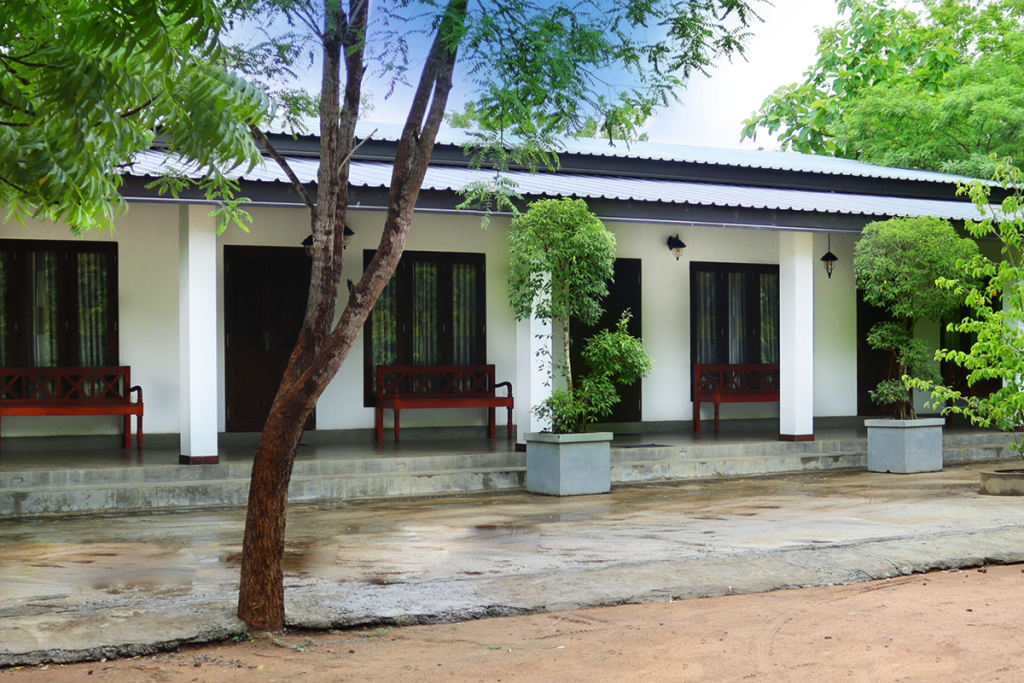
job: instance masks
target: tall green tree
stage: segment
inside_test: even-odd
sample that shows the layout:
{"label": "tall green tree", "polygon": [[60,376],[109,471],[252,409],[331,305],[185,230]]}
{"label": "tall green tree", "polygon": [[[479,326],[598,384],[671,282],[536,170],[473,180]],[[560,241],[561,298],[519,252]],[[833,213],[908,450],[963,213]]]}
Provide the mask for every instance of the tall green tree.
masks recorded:
{"label": "tall green tree", "polygon": [[236,166],[256,164],[261,156],[248,130],[248,124],[259,124],[269,109],[265,92],[227,71],[219,38],[224,25],[221,8],[212,0],[169,0],[165,2],[139,2],[128,0],[19,0],[0,7],[0,202],[20,217],[32,215],[68,223],[76,231],[109,226],[124,204],[118,193],[122,169],[139,152],[149,149],[159,133],[163,145],[187,161],[206,168],[209,174],[203,184],[212,195],[230,195],[232,189],[223,172]]}
{"label": "tall green tree", "polygon": [[817,62],[804,74],[804,81],[778,88],[745,123],[743,136],[754,140],[760,130],[777,135],[783,149],[853,158],[885,165],[935,170],[989,177],[992,171],[991,155],[1019,155],[1024,147],[1024,4],[1019,0],[928,0],[905,8],[890,0],[839,0],[838,7],[848,14],[834,26],[820,31]]}
{"label": "tall green tree", "polygon": [[[741,54],[749,26],[756,18],[748,0],[697,0],[680,4],[671,0],[543,0],[381,0],[257,0],[241,18],[262,23],[271,39],[254,51],[240,51],[237,63],[255,76],[268,70],[284,74],[311,50],[322,64],[321,90],[311,98],[292,101],[298,108],[316,103],[321,147],[316,203],[258,126],[252,131],[289,177],[308,208],[313,234],[312,278],[304,323],[258,445],[253,468],[244,541],[238,614],[255,629],[274,630],[284,625],[283,560],[288,482],[305,420],[349,353],[376,300],[396,269],[408,236],[414,208],[455,79],[472,83],[474,107],[492,130],[480,131],[481,161],[501,168],[511,133],[520,141],[521,158],[529,162],[553,164],[549,144],[557,134],[573,133],[589,120],[628,122],[628,112],[667,103],[694,71],[705,71],[718,56]],[[382,236],[375,255],[350,293],[335,324],[343,251],[343,228],[349,203],[349,174],[365,73],[371,68],[415,81],[412,101],[396,151]],[[430,39],[425,54],[414,54],[411,37]],[[282,34],[268,27],[285,24],[290,28]]]}
{"label": "tall green tree", "polygon": [[[993,261],[979,254],[958,262],[958,272],[939,280],[937,284],[944,290],[964,298],[969,312],[964,318],[948,323],[947,329],[966,335],[973,340],[968,350],[942,349],[936,352],[934,360],[957,364],[967,371],[967,389],[944,386],[918,378],[908,377],[904,380],[912,388],[932,392],[932,408],[966,416],[973,424],[984,427],[994,426],[1015,436],[1012,448],[1024,458],[1024,443],[1021,439],[1020,427],[1024,422],[1024,287],[1024,267],[1021,257],[1024,240],[1024,172],[1013,165],[1010,159],[998,160],[991,184],[975,181],[960,188],[974,203],[983,219],[965,224],[967,231],[976,239],[995,238],[1001,242],[1001,259]],[[993,207],[991,200],[993,184],[1003,190],[1007,195],[999,205]],[[970,391],[977,384],[994,384],[999,387],[990,393]]]}

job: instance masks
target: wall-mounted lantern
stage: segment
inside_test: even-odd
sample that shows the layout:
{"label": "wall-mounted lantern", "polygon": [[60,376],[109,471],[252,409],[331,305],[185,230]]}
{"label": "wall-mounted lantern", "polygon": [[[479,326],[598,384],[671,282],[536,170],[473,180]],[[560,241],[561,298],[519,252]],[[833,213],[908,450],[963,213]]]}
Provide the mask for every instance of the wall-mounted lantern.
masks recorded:
{"label": "wall-mounted lantern", "polygon": [[682,254],[683,250],[687,247],[677,235],[668,237],[667,244],[668,248],[678,261]]}
{"label": "wall-mounted lantern", "polygon": [[[313,254],[313,235],[309,234],[301,243],[304,248],[305,252],[308,257],[312,258]],[[343,249],[347,247],[351,238],[355,233],[346,224],[344,227],[342,244],[343,242]]]}
{"label": "wall-mounted lantern", "polygon": [[836,255],[831,252],[831,235],[829,232],[828,241],[828,252],[820,259],[824,264],[829,280],[833,272],[834,266],[838,259]]}

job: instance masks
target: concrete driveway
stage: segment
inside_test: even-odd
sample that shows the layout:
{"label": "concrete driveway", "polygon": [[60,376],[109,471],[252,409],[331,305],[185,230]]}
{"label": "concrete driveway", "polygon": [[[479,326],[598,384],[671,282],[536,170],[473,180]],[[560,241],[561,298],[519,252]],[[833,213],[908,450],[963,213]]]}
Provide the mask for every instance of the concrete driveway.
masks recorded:
{"label": "concrete driveway", "polygon": [[[844,472],[617,487],[608,495],[557,499],[515,492],[353,502],[333,507],[295,507],[289,511],[286,586],[288,624],[295,627],[334,628],[365,624],[438,622],[631,602],[646,602],[862,581],[936,569],[1024,561],[1024,499],[978,496],[978,464],[931,474],[901,475]],[[246,630],[233,614],[245,511],[229,510],[0,521],[0,665],[77,660],[147,653],[185,643],[222,639]]]}

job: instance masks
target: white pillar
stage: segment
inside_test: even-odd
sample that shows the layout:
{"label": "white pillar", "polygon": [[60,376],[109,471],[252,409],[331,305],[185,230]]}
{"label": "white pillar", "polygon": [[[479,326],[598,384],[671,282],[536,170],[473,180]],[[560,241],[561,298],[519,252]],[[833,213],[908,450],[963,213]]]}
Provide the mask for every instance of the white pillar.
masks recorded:
{"label": "white pillar", "polygon": [[180,257],[179,280],[180,430],[180,462],[184,464],[214,464],[218,462],[218,413],[216,219],[210,216],[210,206],[180,205],[179,210],[179,235]]}
{"label": "white pillar", "polygon": [[810,441],[814,440],[813,427],[813,352],[813,276],[815,263],[812,234],[805,232],[780,232],[779,237],[780,298],[780,441]]}
{"label": "white pillar", "polygon": [[545,321],[531,318],[517,322],[517,379],[515,387],[515,413],[517,428],[517,447],[521,450],[525,449],[525,440],[524,435],[528,432],[537,432],[549,428],[550,424],[539,420],[532,414],[532,408],[551,395],[551,380],[550,367],[552,347],[551,325]]}

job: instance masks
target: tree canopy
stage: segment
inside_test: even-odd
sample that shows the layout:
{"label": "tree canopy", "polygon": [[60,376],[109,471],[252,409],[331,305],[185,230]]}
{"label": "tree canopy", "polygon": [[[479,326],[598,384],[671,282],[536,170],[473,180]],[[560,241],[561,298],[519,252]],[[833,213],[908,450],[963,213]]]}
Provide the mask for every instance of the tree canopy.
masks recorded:
{"label": "tree canopy", "polygon": [[0,16],[0,199],[16,216],[35,215],[69,223],[73,230],[107,227],[121,207],[119,171],[139,152],[149,149],[158,135],[165,146],[185,159],[209,169],[208,189],[215,192],[227,189],[222,171],[238,165],[256,163],[260,156],[246,125],[260,122],[269,105],[264,92],[225,70],[219,38],[223,25],[221,9],[213,0],[171,0],[164,2],[65,0],[20,0],[4,3]]}
{"label": "tree canopy", "polygon": [[805,74],[803,82],[779,87],[746,122],[742,135],[755,140],[759,129],[777,135],[782,148],[852,158],[885,165],[943,171],[989,178],[993,165],[989,155],[1018,156],[1024,145],[1024,3],[1019,0],[923,0],[916,11],[887,0],[839,0],[839,9],[849,13],[833,27],[820,30],[817,60]]}

